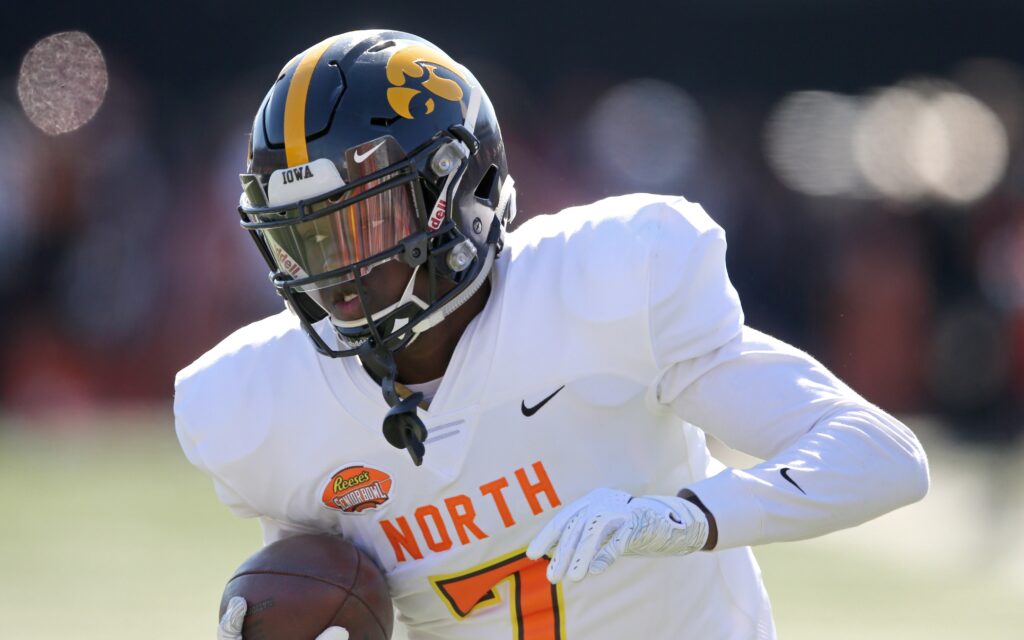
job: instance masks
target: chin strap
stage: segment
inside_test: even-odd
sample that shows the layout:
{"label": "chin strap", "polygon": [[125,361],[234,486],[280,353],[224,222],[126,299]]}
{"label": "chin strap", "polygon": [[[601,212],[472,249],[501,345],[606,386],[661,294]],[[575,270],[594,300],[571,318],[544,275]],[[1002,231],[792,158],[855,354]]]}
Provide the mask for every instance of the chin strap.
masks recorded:
{"label": "chin strap", "polygon": [[[413,341],[420,334],[437,325],[463,305],[480,289],[489,277],[501,243],[500,229],[514,219],[516,212],[516,191],[514,185],[514,180],[511,175],[507,175],[502,185],[498,202],[494,210],[497,217],[494,221],[498,231],[493,242],[489,239],[487,252],[483,266],[469,286],[449,302],[433,313],[418,322],[413,328]],[[498,218],[501,218],[501,226],[497,226]]]}
{"label": "chin strap", "polygon": [[[363,362],[379,380],[384,398],[390,407],[383,421],[382,429],[385,439],[394,447],[407,450],[415,465],[421,465],[425,452],[425,441],[428,435],[425,425],[416,413],[424,398],[422,393],[414,392],[403,398],[399,392],[397,379],[397,366],[392,352],[383,345],[378,346],[362,356]],[[497,249],[492,245],[488,250],[484,265],[471,284],[459,295],[439,310],[418,323],[413,329],[414,337],[437,324],[464,304],[480,289],[490,274]]]}
{"label": "chin strap", "polygon": [[[403,448],[407,450],[415,466],[421,466],[425,450],[424,442],[429,434],[422,420],[418,417],[416,410],[423,398],[423,393],[416,392],[394,404],[385,416],[382,427],[383,434],[390,444],[399,449]],[[390,394],[399,399],[394,379],[384,379],[381,384],[386,398]]]}
{"label": "chin strap", "polygon": [[[394,303],[372,314],[370,320],[374,322],[378,321],[400,307],[410,302],[415,303],[421,309],[426,309],[429,305],[413,293],[414,286],[417,273],[421,265],[417,265],[414,269],[400,298]],[[344,328],[361,328],[366,326],[368,322],[365,318],[361,320],[345,321],[332,318],[331,321],[334,326]],[[400,328],[401,324],[395,327],[395,329]],[[406,320],[402,319],[403,325]]]}
{"label": "chin strap", "polygon": [[490,245],[482,267],[474,279],[466,288],[450,301],[439,309],[418,322],[413,328],[413,341],[420,334],[436,326],[462,306],[482,287],[491,273],[496,253],[495,245]]}
{"label": "chin strap", "polygon": [[421,465],[425,451],[424,443],[428,434],[426,427],[417,414],[417,408],[423,400],[423,394],[419,392],[412,393],[403,399],[399,394],[397,387],[397,366],[392,352],[379,344],[375,349],[361,356],[363,362],[373,375],[379,379],[384,398],[391,408],[384,417],[382,428],[385,439],[394,447],[407,450],[415,465]]}
{"label": "chin strap", "polygon": [[498,203],[495,209],[495,214],[503,217],[503,223],[506,228],[514,219],[517,213],[516,192],[514,185],[515,181],[509,173],[501,186]]}
{"label": "chin strap", "polygon": [[[415,465],[421,465],[425,451],[424,443],[428,435],[426,427],[417,414],[417,409],[423,401],[424,395],[419,392],[413,392],[403,399],[399,393],[397,380],[397,369],[392,352],[383,346],[379,346],[366,361],[370,368],[380,378],[382,393],[385,399],[391,407],[384,418],[382,428],[386,440],[394,447],[407,450]],[[496,247],[490,246],[482,269],[471,284],[459,295],[441,309],[416,325],[413,329],[413,341],[421,333],[436,325],[468,301],[482,286],[490,274],[496,251]]]}
{"label": "chin strap", "polygon": [[[383,421],[382,430],[387,441],[394,447],[407,450],[415,465],[420,467],[425,453],[425,442],[428,432],[422,420],[417,416],[417,409],[423,401],[424,395],[417,391],[402,398],[398,391],[397,368],[393,353],[383,345],[378,345],[363,357],[364,363],[380,381],[382,393],[390,408]],[[453,299],[433,313],[415,324],[410,344],[422,333],[437,325],[470,300],[490,277],[498,250],[497,236],[494,242],[489,242],[483,265],[471,283]],[[515,214],[515,193],[514,182],[509,175],[502,187],[496,213],[509,222]],[[408,296],[421,305],[420,300],[411,294],[412,279],[403,296],[403,303]],[[496,225],[499,232],[501,227]]]}

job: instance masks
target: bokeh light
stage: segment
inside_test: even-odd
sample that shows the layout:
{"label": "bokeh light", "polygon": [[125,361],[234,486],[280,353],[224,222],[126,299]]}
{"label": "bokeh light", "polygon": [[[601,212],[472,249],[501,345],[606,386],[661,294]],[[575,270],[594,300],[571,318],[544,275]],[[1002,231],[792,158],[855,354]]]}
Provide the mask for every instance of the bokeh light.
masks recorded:
{"label": "bokeh light", "polygon": [[605,177],[624,187],[653,189],[670,187],[688,174],[702,146],[704,125],[700,110],[693,98],[676,86],[660,80],[637,79],[615,86],[597,101],[586,121],[586,132],[595,163]]}
{"label": "bokeh light", "polygon": [[853,141],[856,159],[862,173],[868,184],[881,195],[897,201],[912,201],[924,195],[927,188],[914,166],[910,153],[916,124],[926,106],[926,100],[917,92],[905,87],[894,87],[886,89],[871,97],[854,133]]}
{"label": "bokeh light", "polygon": [[995,114],[980,101],[964,93],[950,91],[941,93],[931,98],[919,114],[912,131],[911,156],[914,169],[936,197],[956,203],[967,203],[978,199],[988,193],[1005,172],[1008,155],[1008,146],[1006,132]]}
{"label": "bokeh light", "polygon": [[982,102],[996,114],[1006,131],[1011,146],[1019,141],[1024,133],[1024,110],[1020,109],[1024,101],[1024,71],[1019,66],[1007,60],[991,58],[971,58],[957,65],[951,75],[953,81],[968,93]]}
{"label": "bokeh light", "polygon": [[859,102],[855,98],[834,93],[819,91],[801,91],[789,95],[778,104],[768,119],[765,131],[765,153],[770,164],[782,182],[795,191],[814,196],[836,196],[853,194],[860,188],[862,181],[853,155],[852,134],[860,112]]}
{"label": "bokeh light", "polygon": [[102,104],[108,85],[108,76],[105,60],[98,46],[85,32],[69,31],[54,34],[40,40],[25,55],[18,75],[17,90],[19,99],[26,115],[32,123],[47,134],[56,135],[74,131],[90,121]]}
{"label": "bokeh light", "polygon": [[865,99],[821,91],[802,91],[789,94],[772,110],[764,129],[765,156],[778,178],[792,190],[811,196],[875,196],[906,204],[935,200],[959,206],[975,202],[991,192],[1006,173],[1009,156],[1009,135],[998,114],[982,101],[944,81],[920,80],[879,90]]}

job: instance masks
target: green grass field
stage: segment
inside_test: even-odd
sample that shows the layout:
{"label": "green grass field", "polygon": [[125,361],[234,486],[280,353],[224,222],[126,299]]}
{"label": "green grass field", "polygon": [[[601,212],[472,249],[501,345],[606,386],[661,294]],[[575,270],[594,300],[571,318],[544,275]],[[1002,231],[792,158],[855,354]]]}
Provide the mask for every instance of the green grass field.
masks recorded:
{"label": "green grass field", "polygon": [[[26,425],[0,422],[0,628],[2,640],[91,640],[213,638],[220,591],[234,567],[260,544],[257,525],[234,519],[216,502],[208,480],[189,466],[180,453],[167,415],[137,414],[112,418],[102,428],[86,425],[26,429]],[[1001,506],[967,499],[985,486],[971,468],[988,468],[992,461],[931,447],[934,493],[920,504],[861,528],[806,542],[768,546],[757,551],[773,601],[780,637],[788,640],[876,638],[982,640],[1024,637],[1024,564],[1021,551],[1019,496],[1010,492]],[[1008,478],[1020,485],[1020,458]]]}

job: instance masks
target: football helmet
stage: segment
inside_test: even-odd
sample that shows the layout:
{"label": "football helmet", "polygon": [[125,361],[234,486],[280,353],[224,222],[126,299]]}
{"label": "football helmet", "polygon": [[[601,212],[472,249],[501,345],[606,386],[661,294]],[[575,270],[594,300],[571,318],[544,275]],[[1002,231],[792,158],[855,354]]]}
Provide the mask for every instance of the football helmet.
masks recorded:
{"label": "football helmet", "polygon": [[[381,382],[384,396],[393,408],[409,404],[394,393],[394,354],[463,305],[484,283],[503,244],[504,230],[515,214],[515,184],[508,172],[502,138],[490,101],[473,74],[434,45],[412,34],[375,29],[333,36],[297,55],[286,64],[260,106],[253,123],[246,173],[241,175],[240,216],[271,270],[271,281],[321,354],[332,357],[357,355]],[[392,261],[402,261],[412,272],[399,298],[382,304],[367,293],[366,275]],[[313,325],[328,317],[336,339],[332,346]],[[413,291],[418,273],[425,273],[427,295]]]}

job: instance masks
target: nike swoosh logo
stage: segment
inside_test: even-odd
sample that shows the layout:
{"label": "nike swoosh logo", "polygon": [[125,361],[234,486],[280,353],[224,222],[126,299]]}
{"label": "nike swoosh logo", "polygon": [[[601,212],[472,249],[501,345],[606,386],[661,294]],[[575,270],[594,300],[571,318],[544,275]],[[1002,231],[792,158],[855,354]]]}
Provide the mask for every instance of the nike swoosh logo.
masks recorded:
{"label": "nike swoosh logo", "polygon": [[561,385],[558,389],[534,406],[532,407],[527,407],[524,400],[522,403],[521,408],[523,416],[529,417],[533,415],[563,389],[565,385]]}
{"label": "nike swoosh logo", "polygon": [[784,479],[791,483],[794,486],[802,493],[806,496],[806,492],[790,477],[788,473],[791,469],[788,467],[783,467],[780,471],[780,473]]}
{"label": "nike swoosh logo", "polygon": [[357,163],[361,163],[367,159],[371,155],[384,144],[385,141],[382,141],[376,145],[372,148],[362,154],[358,151],[354,152],[354,161]]}

